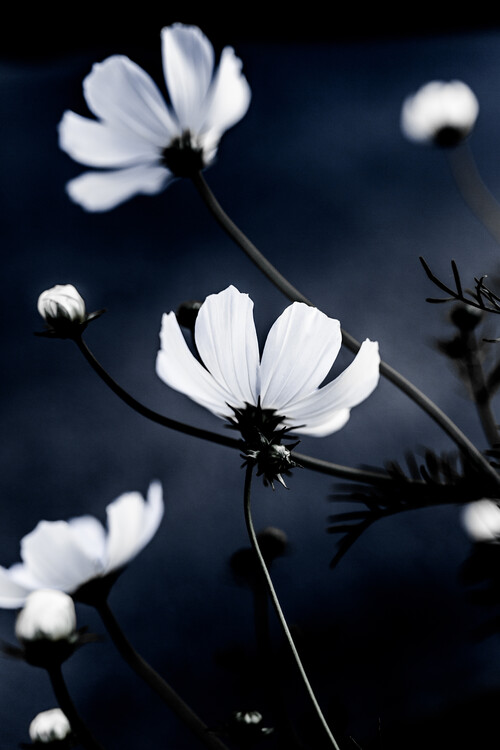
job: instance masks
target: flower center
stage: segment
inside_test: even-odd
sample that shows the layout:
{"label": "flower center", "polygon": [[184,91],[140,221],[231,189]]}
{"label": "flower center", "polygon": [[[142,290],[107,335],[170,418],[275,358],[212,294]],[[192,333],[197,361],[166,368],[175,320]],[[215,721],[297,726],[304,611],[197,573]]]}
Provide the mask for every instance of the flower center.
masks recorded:
{"label": "flower center", "polygon": [[292,458],[291,451],[298,443],[283,445],[282,440],[290,429],[278,426],[283,422],[283,416],[277,414],[274,409],[263,409],[258,405],[247,404],[244,409],[233,408],[235,416],[230,419],[231,424],[240,431],[244,442],[244,453],[245,463],[253,462],[257,467],[257,476],[262,475],[265,486],[269,484],[274,488],[273,481],[277,480],[285,486],[281,473],[287,473],[298,465]]}
{"label": "flower center", "polygon": [[193,143],[190,131],[185,131],[181,136],[174,139],[171,142],[162,152],[162,159],[165,166],[174,174],[179,177],[191,177],[206,166],[203,156],[203,149],[195,146]]}

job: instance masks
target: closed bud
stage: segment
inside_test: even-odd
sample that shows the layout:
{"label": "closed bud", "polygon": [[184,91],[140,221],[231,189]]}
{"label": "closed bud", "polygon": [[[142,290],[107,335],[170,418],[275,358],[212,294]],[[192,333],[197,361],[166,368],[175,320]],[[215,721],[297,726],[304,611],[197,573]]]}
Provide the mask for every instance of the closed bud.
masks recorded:
{"label": "closed bud", "polygon": [[498,504],[492,500],[485,498],[469,504],[465,508],[462,515],[462,521],[466,531],[475,542],[500,542],[500,508]]}
{"label": "closed bud", "polygon": [[86,311],[85,302],[75,287],[69,283],[64,285],[57,285],[41,293],[38,299],[37,307],[40,314],[49,325],[62,320],[68,322],[80,324],[84,323],[86,319]]}
{"label": "closed bud", "polygon": [[30,740],[34,743],[46,744],[65,740],[71,733],[71,728],[67,718],[60,708],[56,708],[39,713],[30,724],[29,731]]}
{"label": "closed bud", "polygon": [[61,591],[50,589],[40,589],[29,594],[24,607],[18,615],[15,628],[16,635],[19,641],[26,645],[33,642],[44,641],[54,642],[65,641],[73,643],[76,639],[76,613],[72,598],[68,595]]}
{"label": "closed bud", "polygon": [[468,136],[475,124],[479,109],[478,102],[473,92],[465,83],[456,80],[451,82],[433,81],[428,83],[422,87],[413,95],[406,98],[403,105],[401,115],[401,127],[404,135],[409,139],[416,142],[431,143],[441,147],[455,147]]}

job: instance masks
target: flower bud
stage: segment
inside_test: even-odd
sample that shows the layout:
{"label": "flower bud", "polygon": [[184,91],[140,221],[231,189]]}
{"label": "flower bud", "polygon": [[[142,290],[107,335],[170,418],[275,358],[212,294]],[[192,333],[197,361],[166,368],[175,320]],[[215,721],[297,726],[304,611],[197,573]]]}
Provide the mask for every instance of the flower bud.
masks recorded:
{"label": "flower bud", "polygon": [[485,498],[467,505],[464,509],[462,515],[462,520],[464,527],[467,532],[475,542],[500,542],[500,507],[496,502]]}
{"label": "flower bud", "polygon": [[71,728],[67,718],[60,708],[55,708],[40,713],[34,718],[29,727],[29,732],[30,740],[34,743],[49,743],[64,740],[71,732]]}
{"label": "flower bud", "polygon": [[25,644],[41,641],[57,642],[62,641],[74,642],[76,638],[76,613],[72,598],[68,595],[61,591],[50,589],[40,589],[33,592],[28,596],[24,607],[19,614],[17,618],[15,629],[18,640]]}
{"label": "flower bud", "polygon": [[48,323],[53,325],[57,321],[61,321],[80,324],[86,322],[86,309],[84,300],[74,286],[70,284],[64,285],[57,285],[41,293],[38,299],[37,307],[40,314]]}
{"label": "flower bud", "polygon": [[441,147],[451,147],[456,146],[467,137],[473,128],[477,118],[479,107],[476,97],[470,88],[464,83],[460,81],[443,82],[439,81],[433,81],[423,86],[413,95],[406,98],[403,104],[401,115],[401,127],[404,135],[412,141],[433,143]]}

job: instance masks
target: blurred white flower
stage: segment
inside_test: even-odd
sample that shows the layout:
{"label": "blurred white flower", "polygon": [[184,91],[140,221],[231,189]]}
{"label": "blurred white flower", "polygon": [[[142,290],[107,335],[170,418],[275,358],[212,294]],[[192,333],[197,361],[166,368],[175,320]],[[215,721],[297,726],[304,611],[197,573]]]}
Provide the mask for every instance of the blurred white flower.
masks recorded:
{"label": "blurred white flower", "polygon": [[26,643],[43,640],[54,641],[70,641],[75,640],[76,630],[76,615],[75,608],[72,598],[67,594],[61,591],[52,589],[38,589],[27,596],[24,606],[17,617],[15,629],[16,635],[19,641]]}
{"label": "blurred white flower", "polygon": [[86,319],[86,307],[83,299],[75,287],[70,284],[61,285],[59,284],[41,293],[38,299],[37,308],[40,314],[47,322],[51,323],[58,319],[63,319],[72,323],[83,323]]}
{"label": "blurred white flower", "polygon": [[91,516],[84,516],[64,521],[40,521],[34,530],[21,540],[21,562],[7,569],[0,566],[0,607],[17,608],[23,605],[29,593],[41,588],[50,588],[74,594],[82,585],[96,579],[100,579],[124,567],[148,544],[158,529],[163,513],[162,489],[158,482],[152,482],[149,488],[146,502],[140,493],[134,492],[123,494],[107,506],[107,531],[97,519]]}
{"label": "blurred white flower", "polygon": [[223,48],[218,68],[214,73],[214,49],[198,27],[175,24],[161,31],[163,71],[170,101],[169,107],[155,83],[145,71],[125,56],[115,55],[93,66],[83,85],[87,105],[97,120],[82,117],[71,111],[66,111],[59,126],[59,145],[76,161],[88,166],[108,170],[87,172],[67,184],[67,191],[73,200],[89,211],[103,211],[111,209],[137,194],[154,194],[160,192],[176,177],[190,176],[213,162],[221,136],[245,115],[251,99],[250,88],[241,71],[242,64],[230,47]]}
{"label": "blurred white flower", "polygon": [[406,98],[401,111],[401,127],[404,134],[407,138],[414,141],[434,143],[439,146],[456,146],[471,132],[477,119],[479,108],[477,98],[471,89],[464,83],[460,81],[443,82],[439,81],[432,81],[423,86],[413,95]]}
{"label": "blurred white flower", "polygon": [[340,321],[328,317],[316,308],[296,302],[286,308],[273,325],[268,335],[261,360],[253,316],[253,302],[231,285],[223,292],[209,296],[201,306],[195,324],[195,341],[203,365],[190,352],[173,311],[163,315],[161,334],[161,348],[157,355],[156,372],[165,383],[205,407],[220,418],[234,420],[237,409],[243,413],[237,415],[240,428],[247,414],[250,420],[270,417],[274,412],[274,428],[293,428],[294,432],[308,435],[323,436],[337,431],[348,421],[351,409],[370,395],[379,381],[378,343],[365,340],[352,363],[332,382],[318,389],[334,363],[341,345]]}
{"label": "blurred white flower", "polygon": [[500,542],[500,508],[498,504],[492,500],[485,498],[466,505],[462,512],[462,521],[465,529],[469,536],[476,542]]}
{"label": "blurred white flower", "polygon": [[40,713],[33,719],[29,727],[29,734],[31,742],[48,743],[63,740],[71,733],[71,728],[68,720],[66,716],[60,708],[54,708]]}

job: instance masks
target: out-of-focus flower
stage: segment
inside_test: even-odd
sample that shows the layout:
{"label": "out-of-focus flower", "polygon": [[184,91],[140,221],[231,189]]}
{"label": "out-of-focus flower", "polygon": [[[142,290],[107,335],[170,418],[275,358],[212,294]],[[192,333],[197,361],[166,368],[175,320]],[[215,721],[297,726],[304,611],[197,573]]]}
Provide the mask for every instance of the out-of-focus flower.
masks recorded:
{"label": "out-of-focus flower", "polygon": [[38,589],[27,596],[24,606],[17,617],[15,629],[17,639],[24,643],[43,640],[50,641],[74,641],[76,633],[76,615],[75,608],[72,598],[62,591],[51,589]]}
{"label": "out-of-focus flower", "polygon": [[97,519],[91,516],[84,516],[64,521],[40,521],[36,528],[21,540],[21,562],[6,569],[0,566],[0,607],[15,608],[23,606],[30,592],[43,588],[49,588],[77,595],[82,588],[91,582],[109,578],[123,569],[150,541],[158,529],[163,513],[162,488],[157,481],[150,485],[146,501],[138,492],[125,493],[107,506],[107,531]]}
{"label": "out-of-focus flower", "polygon": [[498,504],[492,500],[485,498],[466,505],[462,513],[462,520],[465,530],[475,542],[500,542],[500,508]]}
{"label": "out-of-focus flower", "polygon": [[316,308],[297,302],[287,307],[273,325],[268,335],[261,360],[253,316],[253,304],[248,295],[231,286],[219,294],[210,295],[201,306],[195,324],[195,343],[203,364],[198,361],[189,350],[174,313],[164,314],[161,331],[161,348],[157,356],[156,369],[158,375],[166,384],[186,395],[218,416],[236,424],[249,444],[248,436],[255,429],[275,446],[273,438],[278,430],[289,430],[306,435],[325,436],[338,430],[348,422],[351,409],[370,395],[379,381],[379,356],[377,343],[366,339],[352,363],[332,382],[318,389],[334,363],[341,345],[340,321],[328,317]]}
{"label": "out-of-focus flower", "polygon": [[432,143],[442,147],[452,147],[457,145],[467,137],[473,128],[477,118],[479,109],[477,98],[471,89],[464,83],[460,81],[443,82],[439,81],[432,81],[423,86],[413,95],[406,98],[401,111],[401,127],[405,136],[412,141]]}
{"label": "out-of-focus flower", "polygon": [[71,729],[70,724],[66,716],[60,708],[54,708],[40,713],[33,719],[29,727],[29,732],[30,740],[34,743],[48,743],[65,740],[71,733]]}
{"label": "out-of-focus flower", "polygon": [[246,114],[251,98],[250,88],[241,71],[242,64],[230,47],[223,48],[218,68],[214,72],[214,49],[198,27],[175,24],[161,31],[163,71],[170,101],[168,106],[155,83],[145,71],[125,56],[115,55],[95,65],[83,84],[85,101],[97,120],[86,118],[67,110],[59,126],[59,146],[78,162],[88,166],[108,170],[87,172],[68,183],[67,190],[73,201],[90,211],[103,211],[111,209],[137,194],[154,194],[160,192],[176,177],[191,176],[213,162],[222,134]]}

